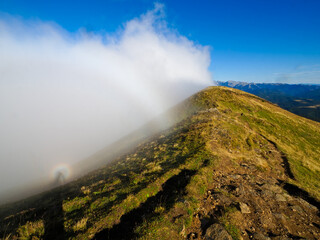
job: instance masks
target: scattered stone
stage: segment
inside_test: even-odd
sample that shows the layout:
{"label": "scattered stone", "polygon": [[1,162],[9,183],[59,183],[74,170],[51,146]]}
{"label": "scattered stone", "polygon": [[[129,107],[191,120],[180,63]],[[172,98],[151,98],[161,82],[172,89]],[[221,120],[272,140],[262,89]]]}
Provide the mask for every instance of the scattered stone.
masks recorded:
{"label": "scattered stone", "polygon": [[241,178],[241,176],[239,175],[230,175],[229,177],[236,180],[237,179]]}
{"label": "scattered stone", "polygon": [[227,206],[231,204],[232,204],[232,200],[230,198],[223,194],[219,193],[218,194],[214,194],[213,197],[215,199],[219,200],[219,202],[223,205]]}
{"label": "scattered stone", "polygon": [[293,199],[293,197],[286,193],[283,194],[283,195],[288,201],[292,201]]}
{"label": "scattered stone", "polygon": [[192,240],[197,238],[197,234],[195,233],[191,233],[189,239]]}
{"label": "scattered stone", "polygon": [[260,221],[263,228],[266,229],[274,229],[276,226],[273,220],[273,218],[272,214],[262,214],[260,217]]}
{"label": "scattered stone", "polygon": [[286,200],[286,198],[281,194],[276,194],[276,201],[283,202],[287,201]]}
{"label": "scattered stone", "polygon": [[276,213],[278,214],[273,214],[275,218],[280,220],[285,221],[286,219],[284,215],[282,214],[280,214]]}
{"label": "scattered stone", "polygon": [[[192,232],[197,233],[197,239],[221,239],[231,240],[223,224],[217,223],[217,216],[228,214],[226,218],[236,224],[239,231],[238,239],[275,240],[282,240],[289,239],[293,236],[297,239],[320,239],[320,233],[318,209],[307,201],[298,196],[290,195],[285,188],[281,187],[285,177],[280,177],[283,169],[280,166],[277,170],[276,160],[282,159],[269,159],[276,168],[271,171],[260,172],[250,168],[252,162],[246,162],[240,163],[241,167],[225,172],[225,173],[218,168],[215,172],[214,182],[209,186],[203,199],[203,206],[206,211],[198,209],[199,217],[193,217]],[[193,237],[189,231],[187,235],[189,240]],[[235,202],[238,211],[234,211]],[[201,229],[195,232],[195,228]],[[208,230],[203,232],[203,228]],[[227,234],[225,238],[223,233]]]}
{"label": "scattered stone", "polygon": [[205,240],[232,240],[232,238],[229,234],[221,224],[213,224],[208,228],[204,237]]}
{"label": "scattered stone", "polygon": [[241,213],[247,214],[251,213],[249,206],[247,204],[240,202],[240,207]]}
{"label": "scattered stone", "polygon": [[272,191],[268,190],[264,190],[264,192],[263,190],[261,194],[265,197],[269,197],[269,198],[273,197],[274,193]]}
{"label": "scattered stone", "polygon": [[272,184],[266,184],[262,186],[264,187],[263,188],[271,191],[275,193],[281,193],[283,192],[282,188],[276,185]]}
{"label": "scattered stone", "polygon": [[270,240],[270,238],[265,236],[261,233],[254,233],[253,235],[253,239],[256,240]]}
{"label": "scattered stone", "polygon": [[294,211],[302,213],[304,212],[302,208],[299,206],[296,205],[291,207],[293,211]]}
{"label": "scattered stone", "polygon": [[316,207],[308,202],[301,198],[298,198],[298,200],[301,204],[310,209],[314,211],[317,211],[318,210],[317,207]]}
{"label": "scattered stone", "polygon": [[180,234],[182,237],[186,237],[185,225],[183,225],[183,227],[180,233]]}

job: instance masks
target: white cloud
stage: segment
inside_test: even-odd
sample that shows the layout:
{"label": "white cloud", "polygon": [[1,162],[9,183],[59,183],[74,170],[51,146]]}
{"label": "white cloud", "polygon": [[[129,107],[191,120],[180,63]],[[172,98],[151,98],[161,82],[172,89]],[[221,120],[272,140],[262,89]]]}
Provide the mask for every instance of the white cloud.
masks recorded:
{"label": "white cloud", "polygon": [[75,34],[70,33],[53,23],[20,20],[9,16],[0,20],[0,133],[0,182],[6,185],[0,185],[0,191],[7,187],[11,187],[26,181],[38,178],[49,173],[53,166],[61,162],[73,163],[89,155],[138,127],[149,119],[204,87],[212,84],[211,76],[208,70],[210,59],[208,48],[196,44],[167,27],[164,17],[163,6],[156,4],[154,9],[139,17],[127,22],[119,32],[105,36],[86,32],[82,30]]}

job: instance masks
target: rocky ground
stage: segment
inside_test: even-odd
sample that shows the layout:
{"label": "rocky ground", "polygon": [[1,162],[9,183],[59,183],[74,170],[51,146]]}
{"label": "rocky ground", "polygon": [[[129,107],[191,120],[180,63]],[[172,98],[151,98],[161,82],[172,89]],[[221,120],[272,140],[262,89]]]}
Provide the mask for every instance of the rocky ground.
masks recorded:
{"label": "rocky ground", "polygon": [[[202,202],[202,206],[196,214],[193,223],[193,228],[187,235],[187,239],[203,239],[232,240],[233,238],[262,240],[273,239],[277,240],[294,239],[320,239],[320,224],[319,203],[304,191],[288,183],[283,183],[293,177],[287,164],[285,155],[277,149],[276,145],[270,141],[268,146],[269,152],[272,156],[272,164],[273,168],[264,172],[257,169],[257,165],[249,162],[241,162],[238,167],[229,168],[233,165],[226,156],[224,163],[214,170],[214,184],[205,197]],[[233,228],[235,232],[233,237],[228,233],[232,233]]]}
{"label": "rocky ground", "polygon": [[168,129],[144,139],[139,145],[100,168],[72,182],[52,190],[15,203],[0,206],[0,238],[9,239],[130,239],[151,240],[193,239],[210,240],[273,239],[277,240],[294,239],[320,239],[320,160],[320,124],[292,114],[258,97],[236,90],[212,87],[198,93],[171,111],[177,115],[176,123]]}

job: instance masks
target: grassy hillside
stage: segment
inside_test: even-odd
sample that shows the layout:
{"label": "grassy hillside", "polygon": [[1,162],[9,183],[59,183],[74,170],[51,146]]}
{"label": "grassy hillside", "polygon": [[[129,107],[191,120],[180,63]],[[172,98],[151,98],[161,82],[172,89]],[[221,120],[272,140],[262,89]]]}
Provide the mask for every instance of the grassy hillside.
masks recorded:
{"label": "grassy hillside", "polygon": [[320,197],[320,124],[288,112],[258,97],[238,90],[222,87],[210,87],[191,97],[170,111],[180,120],[170,128],[144,140],[134,149],[101,168],[71,183],[16,203],[4,205],[0,209],[0,237],[11,239],[198,239],[208,238],[218,229],[228,237],[235,239],[249,239],[261,237],[269,237],[274,239],[297,238],[320,239],[319,201]]}
{"label": "grassy hillside", "polygon": [[230,81],[226,82],[217,82],[218,86],[223,86],[235,88],[258,96],[265,99],[270,101],[291,112],[296,114],[310,119],[316,121],[320,122],[320,85],[296,84],[265,83],[251,83],[241,82]]}

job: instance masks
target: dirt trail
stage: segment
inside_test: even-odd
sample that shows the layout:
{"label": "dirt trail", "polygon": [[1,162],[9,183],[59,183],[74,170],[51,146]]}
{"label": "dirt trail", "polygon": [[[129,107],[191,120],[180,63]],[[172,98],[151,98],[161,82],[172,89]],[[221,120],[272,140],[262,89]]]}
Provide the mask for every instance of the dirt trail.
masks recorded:
{"label": "dirt trail", "polygon": [[305,191],[287,182],[290,179],[295,179],[290,167],[288,160],[285,154],[279,150],[276,144],[263,136],[260,136],[267,140],[269,144],[268,148],[273,153],[274,169],[267,171],[260,171],[255,162],[240,162],[238,167],[225,167],[232,166],[232,162],[227,158],[223,160],[223,165],[214,170],[214,183],[204,199],[202,201],[202,206],[194,216],[193,224],[187,235],[187,239],[205,239],[206,233],[209,227],[213,224],[220,224],[233,234],[234,239],[273,239],[277,240],[290,239],[320,239],[320,222],[319,209],[320,203],[312,197]]}

